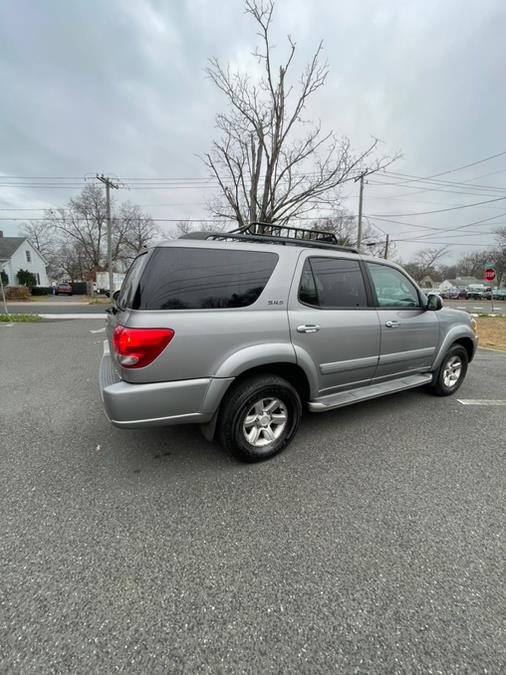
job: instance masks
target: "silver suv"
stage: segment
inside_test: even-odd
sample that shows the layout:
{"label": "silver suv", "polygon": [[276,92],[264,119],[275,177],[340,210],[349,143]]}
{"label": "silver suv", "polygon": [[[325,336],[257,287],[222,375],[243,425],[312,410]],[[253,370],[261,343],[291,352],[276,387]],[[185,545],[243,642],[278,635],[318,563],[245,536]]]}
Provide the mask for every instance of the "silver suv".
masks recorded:
{"label": "silver suv", "polygon": [[297,431],[304,406],[316,413],[424,385],[440,396],[452,395],[462,383],[477,346],[476,323],[467,313],[443,307],[439,295],[425,295],[399,266],[336,245],[329,234],[256,224],[243,231],[221,234],[198,233],[157,245],[139,255],[134,261],[107,316],[107,338],[100,369],[100,388],[106,414],[115,426],[129,428],[192,423],[201,425],[209,441],[216,436],[224,447],[246,461],[266,460],[287,446]]}

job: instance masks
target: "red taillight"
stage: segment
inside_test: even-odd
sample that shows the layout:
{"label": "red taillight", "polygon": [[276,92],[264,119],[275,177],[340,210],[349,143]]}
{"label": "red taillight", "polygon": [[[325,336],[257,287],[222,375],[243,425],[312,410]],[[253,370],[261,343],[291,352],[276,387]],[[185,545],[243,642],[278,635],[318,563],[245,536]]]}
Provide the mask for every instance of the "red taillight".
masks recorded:
{"label": "red taillight", "polygon": [[152,329],[128,328],[121,326],[117,326],[114,332],[113,339],[115,351],[119,362],[122,366],[130,368],[138,368],[146,366],[153,362],[162,352],[172,339],[175,333],[172,329],[164,329],[154,328]]}

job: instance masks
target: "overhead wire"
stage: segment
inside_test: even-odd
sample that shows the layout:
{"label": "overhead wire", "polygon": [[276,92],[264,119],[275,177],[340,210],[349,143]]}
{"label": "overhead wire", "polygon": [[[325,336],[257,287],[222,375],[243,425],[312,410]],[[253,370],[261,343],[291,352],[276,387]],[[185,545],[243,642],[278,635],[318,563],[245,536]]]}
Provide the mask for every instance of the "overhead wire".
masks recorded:
{"label": "overhead wire", "polygon": [[475,203],[456,206],[440,209],[421,212],[398,213],[388,214],[370,214],[371,216],[375,217],[408,217],[413,216],[434,214],[463,209],[488,204],[506,199],[506,197],[500,197],[493,199]]}

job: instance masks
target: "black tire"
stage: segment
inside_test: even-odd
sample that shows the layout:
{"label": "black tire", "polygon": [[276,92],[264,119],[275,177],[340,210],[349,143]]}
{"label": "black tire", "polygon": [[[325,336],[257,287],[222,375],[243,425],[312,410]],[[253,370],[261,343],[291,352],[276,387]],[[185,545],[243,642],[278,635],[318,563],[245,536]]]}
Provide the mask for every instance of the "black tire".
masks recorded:
{"label": "black tire", "polygon": [[[243,461],[250,462],[262,461],[274,456],[288,445],[297,431],[302,413],[301,399],[296,389],[288,382],[282,378],[274,375],[257,375],[236,383],[227,394],[220,409],[217,427],[217,437],[223,448]],[[245,421],[248,416],[250,420],[254,415],[250,414],[255,405],[263,400],[266,406],[275,405],[272,411],[265,414],[269,417],[271,413],[281,421],[284,415],[287,420],[282,428],[282,421],[277,425],[273,418],[268,427],[263,415],[256,415],[258,421],[251,425],[250,435],[258,432],[257,443],[266,443],[260,447],[252,444],[246,437]],[[278,434],[273,441],[269,441],[267,434]],[[276,399],[280,406],[275,406]],[[261,425],[262,420],[265,426]]]}
{"label": "black tire", "polygon": [[[466,349],[460,345],[455,345],[449,349],[445,356],[439,369],[434,374],[433,382],[430,386],[430,391],[434,394],[440,396],[448,396],[454,394],[460,387],[466,376],[468,365],[468,355]],[[448,370],[453,361],[454,368],[460,363],[460,368],[458,378],[453,384],[449,385],[447,376],[445,383],[445,378],[448,374]]]}

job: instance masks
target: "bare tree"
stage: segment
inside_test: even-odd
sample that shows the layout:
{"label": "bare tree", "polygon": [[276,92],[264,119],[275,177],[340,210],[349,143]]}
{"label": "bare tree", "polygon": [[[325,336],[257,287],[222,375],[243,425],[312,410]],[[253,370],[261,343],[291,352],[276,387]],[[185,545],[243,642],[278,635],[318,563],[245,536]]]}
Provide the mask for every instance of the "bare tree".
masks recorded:
{"label": "bare tree", "polygon": [[229,105],[229,112],[217,115],[216,123],[222,135],[203,159],[220,186],[222,199],[210,205],[213,212],[223,218],[235,220],[242,226],[250,222],[259,221],[270,223],[283,222],[307,212],[314,212],[315,207],[327,203],[339,185],[362,172],[371,172],[387,166],[394,158],[371,159],[379,140],[372,140],[368,148],[355,155],[347,138],[339,139],[331,132],[323,132],[320,123],[311,123],[303,118],[309,100],[325,83],[328,72],[327,64],[322,61],[322,45],[321,41],[296,84],[290,76],[296,49],[296,42],[288,35],[288,54],[280,66],[275,67],[270,32],[274,8],[274,0],[246,0],[246,12],[256,23],[261,44],[254,53],[263,71],[262,77],[256,82],[247,74],[232,71],[229,66],[222,66],[216,58],[212,58],[206,71],[211,80],[224,95]]}
{"label": "bare tree", "polygon": [[[107,225],[105,195],[101,186],[91,183],[85,186],[79,196],[70,200],[66,208],[47,211],[48,226],[55,234],[55,253],[60,255],[60,259],[68,260],[73,257],[77,266],[72,268],[80,270],[81,278],[85,278],[88,272],[104,270],[107,264]],[[113,262],[121,265],[127,263],[143,248],[158,235],[158,230],[151,217],[143,213],[139,206],[128,203],[117,205],[112,202],[112,244]],[[66,265],[67,270],[71,267],[68,261]],[[64,265],[60,264],[61,269],[65,269]]]}
{"label": "bare tree", "polygon": [[140,207],[129,202],[126,202],[120,205],[114,218],[114,235],[113,260],[121,260],[129,262],[143,249],[156,238],[161,235],[160,229],[155,224],[152,218],[143,213]]}
{"label": "bare tree", "polygon": [[105,253],[107,229],[106,218],[106,207],[104,191],[96,184],[89,183],[85,186],[78,197],[70,199],[67,207],[48,211],[47,215],[55,231],[65,241],[74,243],[86,258],[88,270],[101,270],[105,260]]}
{"label": "bare tree", "polygon": [[[357,216],[344,209],[334,215],[316,220],[311,224],[311,229],[333,233],[336,237],[338,244],[351,247],[356,246],[357,234]],[[366,224],[363,229],[363,244],[368,253],[375,257],[384,257],[386,243],[385,236],[378,232],[371,226]],[[390,244],[390,259],[395,253],[393,241]]]}
{"label": "bare tree", "polygon": [[206,232],[210,233],[215,232],[223,232],[226,227],[226,223],[217,221],[212,223],[208,222],[199,222],[195,223],[187,220],[183,220],[176,223],[176,236],[179,237],[195,231]]}
{"label": "bare tree", "polygon": [[317,219],[311,223],[311,229],[334,234],[339,245],[353,247],[356,240],[356,218],[351,214],[343,210],[335,215]]}
{"label": "bare tree", "polygon": [[502,281],[506,272],[506,228],[501,228],[496,231],[496,239],[497,243],[495,260],[496,264],[497,286],[501,286]]}
{"label": "bare tree", "polygon": [[54,230],[50,224],[46,221],[31,221],[30,223],[24,224],[20,227],[20,231],[23,236],[27,237],[34,247],[40,252],[42,256],[47,257],[53,253],[55,245],[55,235]]}
{"label": "bare tree", "polygon": [[471,252],[464,255],[458,261],[457,266],[459,273],[464,276],[471,276],[482,280],[487,263],[494,263],[496,274],[496,280],[493,285],[500,286],[506,271],[506,228],[497,231],[497,246],[484,250]]}
{"label": "bare tree", "polygon": [[409,274],[418,282],[422,281],[424,277],[429,276],[435,277],[440,275],[438,269],[438,264],[442,258],[446,256],[448,252],[448,246],[444,246],[439,248],[429,248],[418,251],[412,261],[409,262],[403,266]]}
{"label": "bare tree", "polygon": [[59,267],[58,256],[58,251],[60,244],[52,224],[45,221],[32,221],[21,226],[20,231],[23,236],[27,237],[32,244],[41,254],[47,262],[47,273],[50,278],[58,276]]}

